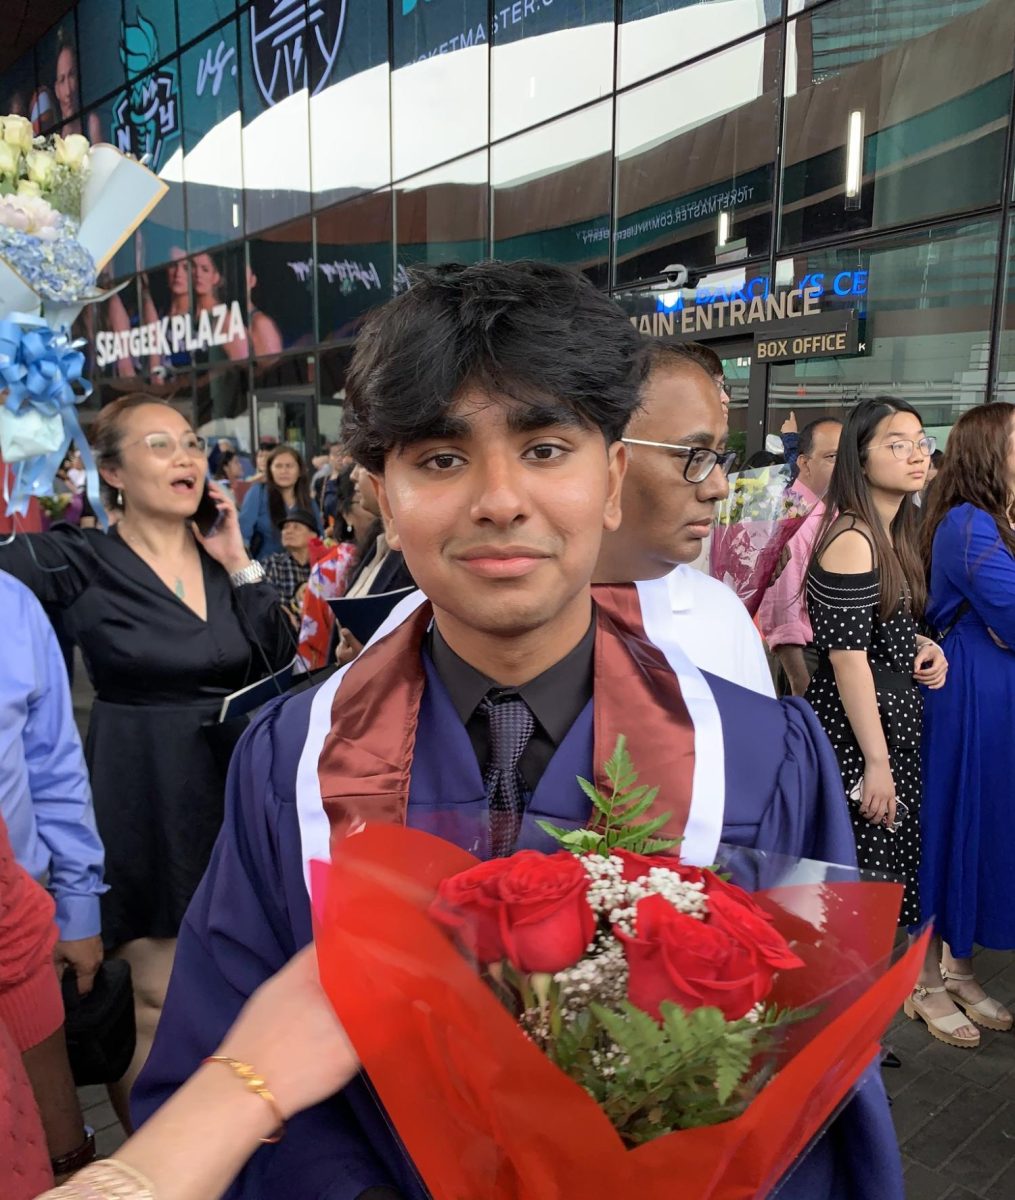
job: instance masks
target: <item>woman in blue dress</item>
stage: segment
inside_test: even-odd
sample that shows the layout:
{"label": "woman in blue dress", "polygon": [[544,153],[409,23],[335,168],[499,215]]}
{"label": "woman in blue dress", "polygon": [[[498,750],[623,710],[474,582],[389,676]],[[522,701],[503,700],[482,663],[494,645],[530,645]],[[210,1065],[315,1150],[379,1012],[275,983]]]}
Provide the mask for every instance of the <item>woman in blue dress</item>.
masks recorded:
{"label": "woman in blue dress", "polygon": [[970,962],[974,944],[1005,950],[1015,949],[1015,911],[1010,884],[1015,872],[1015,835],[1011,801],[1015,762],[1012,715],[1015,710],[1015,480],[1015,417],[1009,404],[990,404],[967,411],[952,430],[942,468],[931,491],[923,532],[929,563],[928,623],[943,634],[942,646],[951,665],[946,688],[925,696],[923,847],[920,887],[923,915],[933,916],[944,943],[941,967],[947,990],[973,1021],[989,1029],[1010,1030],[1013,1015],[978,985]]}
{"label": "woman in blue dress", "polygon": [[321,517],[319,508],[311,496],[308,478],[301,455],[292,446],[282,445],[272,450],[268,457],[265,481],[252,484],[244,499],[239,516],[240,528],[252,557],[262,562],[283,549],[280,537],[280,528],[285,516],[298,508],[312,512],[317,522],[317,532],[321,534]]}

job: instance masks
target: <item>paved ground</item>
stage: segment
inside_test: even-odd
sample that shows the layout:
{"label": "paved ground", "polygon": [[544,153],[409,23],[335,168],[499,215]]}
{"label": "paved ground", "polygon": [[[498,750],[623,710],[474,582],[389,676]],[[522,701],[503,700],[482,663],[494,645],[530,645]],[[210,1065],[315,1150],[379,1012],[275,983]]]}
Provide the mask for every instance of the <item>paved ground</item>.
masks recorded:
{"label": "paved ground", "polygon": [[[886,1084],[894,1103],[893,1114],[904,1158],[908,1200],[1013,1200],[1015,1196],[1015,1035],[981,1031],[981,1044],[975,1051],[955,1049],[933,1041],[922,1022],[910,1022],[901,1016],[894,1024],[886,1041],[904,1063],[900,1069],[883,1071]],[[1015,954],[983,951],[975,957],[978,976],[990,994],[1015,1009]]]}
{"label": "paved ground", "polygon": [[[902,1068],[883,1072],[893,1103],[893,1114],[904,1158],[908,1200],[1015,1200],[1015,1035],[982,1031],[981,1046],[973,1051],[954,1049],[932,1040],[921,1022],[911,1023],[900,1015],[886,1041],[902,1060]],[[124,1136],[103,1088],[89,1087],[80,1091],[87,1122],[95,1128],[99,1154],[112,1154]],[[1015,954],[981,950],[976,959],[978,977],[990,986],[988,992],[1015,1010]],[[83,732],[92,696],[79,658],[74,691],[75,711]]]}

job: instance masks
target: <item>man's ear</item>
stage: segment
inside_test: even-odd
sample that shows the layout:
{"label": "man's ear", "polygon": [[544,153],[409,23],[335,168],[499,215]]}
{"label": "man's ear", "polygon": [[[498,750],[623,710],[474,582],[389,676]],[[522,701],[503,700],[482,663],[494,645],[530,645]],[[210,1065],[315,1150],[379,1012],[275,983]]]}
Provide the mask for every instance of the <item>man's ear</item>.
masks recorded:
{"label": "man's ear", "polygon": [[626,445],[619,440],[608,446],[608,484],[603,524],[606,531],[613,532],[620,527],[622,516],[621,504],[622,486],[628,463],[628,451]]}
{"label": "man's ear", "polygon": [[401,547],[394,519],[387,494],[383,472],[377,474],[370,472],[370,476],[376,491],[379,507],[385,530],[385,537],[389,547],[393,550],[400,551]]}

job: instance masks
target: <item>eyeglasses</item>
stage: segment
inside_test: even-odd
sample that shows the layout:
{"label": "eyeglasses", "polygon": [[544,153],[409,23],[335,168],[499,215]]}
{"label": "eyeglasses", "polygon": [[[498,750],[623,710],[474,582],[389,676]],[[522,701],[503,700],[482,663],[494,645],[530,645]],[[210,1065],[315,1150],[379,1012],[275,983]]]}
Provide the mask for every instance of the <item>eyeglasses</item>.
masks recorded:
{"label": "eyeglasses", "polygon": [[205,454],[206,448],[206,441],[203,437],[190,433],[184,434],[179,440],[170,434],[162,432],[153,432],[127,445],[134,445],[144,443],[155,456],[161,459],[168,459],[174,456],[178,448],[182,448],[187,453],[196,456]]}
{"label": "eyeglasses", "polygon": [[736,461],[736,451],[719,452],[708,448],[656,442],[631,438],[621,438],[625,444],[659,448],[671,451],[674,457],[683,459],[683,477],[688,483],[697,484],[704,482],[718,464],[724,476],[728,475]]}
{"label": "eyeglasses", "polygon": [[925,436],[919,439],[899,439],[883,445],[891,449],[896,459],[905,460],[911,458],[914,448],[918,448],[924,457],[930,457],[937,448],[937,438],[932,436]]}

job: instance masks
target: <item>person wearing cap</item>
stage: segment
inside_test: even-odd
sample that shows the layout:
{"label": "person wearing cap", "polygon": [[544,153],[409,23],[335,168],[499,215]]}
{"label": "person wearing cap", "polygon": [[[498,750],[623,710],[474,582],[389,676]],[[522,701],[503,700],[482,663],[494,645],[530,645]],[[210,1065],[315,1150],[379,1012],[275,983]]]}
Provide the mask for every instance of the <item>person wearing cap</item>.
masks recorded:
{"label": "person wearing cap", "polygon": [[289,612],[299,613],[299,596],[310,575],[310,542],[319,535],[316,517],[306,509],[296,508],[289,511],[278,527],[283,550],[268,557],[263,564],[266,577],[276,587],[284,608]]}

